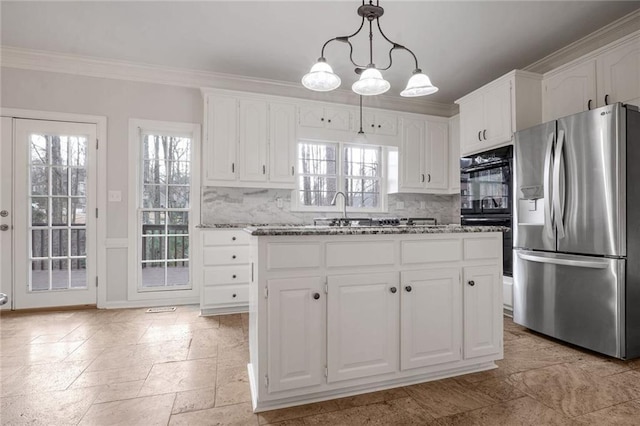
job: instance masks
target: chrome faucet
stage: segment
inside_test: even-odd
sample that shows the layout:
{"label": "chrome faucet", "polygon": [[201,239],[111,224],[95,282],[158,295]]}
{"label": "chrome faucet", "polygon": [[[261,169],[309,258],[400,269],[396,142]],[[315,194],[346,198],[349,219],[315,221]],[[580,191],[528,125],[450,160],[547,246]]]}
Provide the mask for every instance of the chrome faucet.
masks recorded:
{"label": "chrome faucet", "polygon": [[[336,192],[330,203],[332,205],[336,205],[336,203],[338,195],[342,195],[344,199],[343,210],[343,218],[346,219],[347,217],[346,207],[347,205],[347,199],[345,193],[341,191],[337,191],[339,192]],[[345,220],[345,224],[346,226],[346,222]]]}

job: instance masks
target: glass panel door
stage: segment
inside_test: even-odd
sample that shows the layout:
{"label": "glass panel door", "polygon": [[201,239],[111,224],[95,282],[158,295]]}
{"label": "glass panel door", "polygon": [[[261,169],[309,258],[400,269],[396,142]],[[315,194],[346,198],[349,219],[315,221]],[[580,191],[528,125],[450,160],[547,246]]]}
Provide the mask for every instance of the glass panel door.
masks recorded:
{"label": "glass panel door", "polygon": [[11,309],[13,301],[12,275],[13,265],[13,251],[12,247],[13,223],[13,218],[15,214],[12,203],[13,175],[13,157],[12,153],[13,143],[12,137],[13,119],[9,117],[2,117],[0,125],[0,239],[0,298],[7,296],[6,302],[3,306],[0,300],[0,310],[7,310]]}
{"label": "glass panel door", "polygon": [[16,216],[16,308],[59,306],[96,303],[95,266],[95,203],[96,125],[89,124],[27,120],[16,120],[15,135],[16,181],[14,190],[16,205],[24,208],[24,213]]}

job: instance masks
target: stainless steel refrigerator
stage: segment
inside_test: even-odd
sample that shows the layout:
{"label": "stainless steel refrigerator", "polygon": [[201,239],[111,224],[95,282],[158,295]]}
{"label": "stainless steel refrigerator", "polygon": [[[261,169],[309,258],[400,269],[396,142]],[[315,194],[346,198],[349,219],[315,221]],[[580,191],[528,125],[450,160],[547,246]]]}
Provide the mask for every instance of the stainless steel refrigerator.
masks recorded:
{"label": "stainless steel refrigerator", "polygon": [[640,356],[640,112],[634,107],[618,103],[566,117],[517,132],[514,141],[514,321],[528,328],[570,343],[618,358],[628,359]]}

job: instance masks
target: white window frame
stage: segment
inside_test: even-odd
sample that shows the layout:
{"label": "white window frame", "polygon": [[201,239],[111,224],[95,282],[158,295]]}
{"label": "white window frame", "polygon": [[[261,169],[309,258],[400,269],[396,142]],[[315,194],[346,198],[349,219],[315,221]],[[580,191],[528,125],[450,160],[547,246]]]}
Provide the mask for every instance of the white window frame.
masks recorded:
{"label": "white window frame", "polygon": [[378,208],[363,208],[347,206],[346,212],[351,213],[384,213],[388,212],[387,177],[387,148],[383,145],[360,143],[323,140],[299,139],[296,144],[295,156],[296,160],[296,186],[292,193],[291,201],[292,211],[307,212],[328,212],[339,213],[343,212],[345,200],[344,197],[338,197],[335,206],[307,206],[302,204],[299,199],[301,169],[299,166],[299,145],[302,143],[335,145],[337,149],[337,191],[345,192],[345,180],[347,177],[344,173],[344,148],[348,146],[360,146],[380,149],[380,203]]}
{"label": "white window frame", "polygon": [[[198,270],[195,266],[199,241],[196,227],[199,223],[200,201],[200,165],[201,129],[199,124],[130,119],[129,124],[129,215],[128,238],[129,242],[128,291],[128,300],[144,300],[152,304],[163,304],[168,299],[177,304],[199,302],[199,280],[195,278]],[[150,133],[167,134],[191,138],[191,165],[189,227],[189,286],[154,288],[144,289],[141,284],[141,237],[139,232],[141,216],[141,169],[143,134]]]}

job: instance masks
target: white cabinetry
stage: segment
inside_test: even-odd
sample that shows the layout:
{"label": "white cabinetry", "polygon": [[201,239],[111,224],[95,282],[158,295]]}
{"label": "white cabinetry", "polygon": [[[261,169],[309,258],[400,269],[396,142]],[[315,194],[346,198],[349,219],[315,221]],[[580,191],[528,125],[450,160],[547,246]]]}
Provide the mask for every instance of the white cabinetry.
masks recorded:
{"label": "white cabinetry", "polygon": [[640,105],[640,33],[620,41],[617,41],[559,68],[544,74],[543,89],[544,104],[543,116],[545,122],[617,102],[622,102]]}
{"label": "white cabinetry", "polygon": [[328,276],[328,336],[328,382],[332,382],[376,375],[396,371],[398,363],[398,343],[399,335],[398,318],[399,308],[398,273],[376,273],[332,276]]}
{"label": "white cabinetry", "polygon": [[[373,134],[391,136],[396,136],[398,129],[398,117],[393,114],[385,113],[381,112],[363,111],[362,124],[363,131],[367,134]],[[353,131],[359,131],[360,127],[360,119],[358,116],[354,123]]]}
{"label": "white cabinetry", "polygon": [[407,271],[401,273],[401,369],[404,370],[454,361],[461,359],[462,316],[461,311],[462,300],[460,282],[460,274],[457,268],[446,269]]}
{"label": "white cabinetry", "polygon": [[460,116],[457,115],[449,119],[449,193],[460,193]]}
{"label": "white cabinetry", "polygon": [[266,97],[262,97],[207,90],[203,92],[205,103],[205,134],[203,144],[203,185],[208,186],[288,188],[293,188],[295,184],[295,146],[296,140],[295,105]]}
{"label": "white cabinetry", "polygon": [[515,70],[464,97],[455,102],[460,105],[460,114],[461,132],[460,137],[461,155],[467,155],[510,144],[513,132],[541,123],[541,75]]}
{"label": "white cabinetry", "polygon": [[326,319],[326,305],[323,281],[320,277],[305,277],[301,278],[285,278],[268,280],[267,285],[269,295],[267,305],[268,315],[267,332],[269,337],[268,356],[269,391],[273,392],[318,385],[324,380]]}
{"label": "white cabinetry", "polygon": [[337,108],[318,106],[305,106],[307,105],[299,107],[299,125],[305,127],[320,128],[324,128],[336,130],[349,130],[351,127],[351,114],[349,109],[343,108]]}
{"label": "white cabinetry", "polygon": [[261,411],[414,383],[489,369],[502,357],[502,294],[501,289],[502,233],[457,234],[252,236],[250,247],[254,273],[250,288],[249,371],[255,411]]}
{"label": "white cabinetry", "polygon": [[402,117],[399,175],[399,192],[438,193],[447,192],[448,186],[449,161],[448,142],[448,124],[446,120],[440,121]]}
{"label": "white cabinetry", "polygon": [[580,112],[596,107],[596,60],[590,60],[574,66],[545,79],[543,83],[544,96],[543,111],[544,121],[548,121]]}
{"label": "white cabinetry", "polygon": [[640,33],[633,38],[618,46],[606,50],[597,58],[598,106],[620,102],[628,102],[636,105],[640,105]]}
{"label": "white cabinetry", "polygon": [[251,269],[249,257],[249,234],[241,230],[211,230],[201,230],[201,260],[202,270],[195,272],[202,285],[201,304],[201,311],[203,315],[220,313],[239,312],[244,312],[248,309],[249,293],[249,283],[251,279]]}
{"label": "white cabinetry", "polygon": [[464,267],[464,327],[465,331],[464,340],[464,355],[466,359],[493,354],[500,352],[500,348],[502,328],[502,304],[497,305],[501,299],[502,289],[502,282],[498,267],[493,265],[489,266]]}

